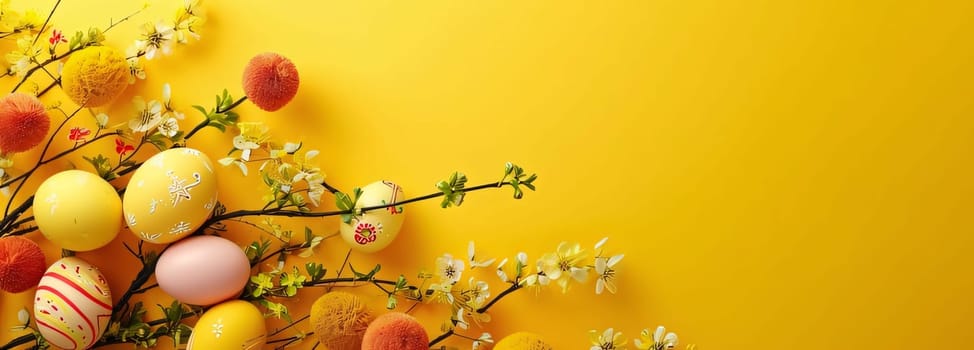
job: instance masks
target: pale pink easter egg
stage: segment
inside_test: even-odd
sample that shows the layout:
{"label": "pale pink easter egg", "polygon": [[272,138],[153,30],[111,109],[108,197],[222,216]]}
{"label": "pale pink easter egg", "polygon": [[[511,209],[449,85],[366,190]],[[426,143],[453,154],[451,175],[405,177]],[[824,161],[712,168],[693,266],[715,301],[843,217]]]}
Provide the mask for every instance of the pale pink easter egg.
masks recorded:
{"label": "pale pink easter egg", "polygon": [[196,305],[212,305],[238,296],[246,285],[249,278],[250,268],[249,260],[241,248],[231,241],[217,236],[197,236],[185,239],[171,245],[159,258],[155,271],[157,282],[162,290],[181,302]]}

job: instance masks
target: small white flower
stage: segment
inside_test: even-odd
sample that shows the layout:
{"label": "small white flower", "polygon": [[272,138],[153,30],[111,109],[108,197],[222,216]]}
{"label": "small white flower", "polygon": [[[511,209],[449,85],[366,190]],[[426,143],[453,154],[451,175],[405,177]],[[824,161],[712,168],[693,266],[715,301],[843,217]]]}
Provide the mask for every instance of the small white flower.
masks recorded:
{"label": "small white flower", "polygon": [[[641,333],[640,339],[634,339],[634,345],[639,349],[651,349],[655,350],[660,349],[674,349],[678,344],[678,338],[676,334],[672,332],[666,332],[664,326],[658,326],[650,339],[650,334],[648,329],[644,329]],[[652,344],[647,343],[652,339]]]}
{"label": "small white flower", "polygon": [[179,126],[178,121],[174,118],[170,117],[158,126],[158,131],[162,134],[170,138],[175,136],[179,131]]}
{"label": "small white flower", "polygon": [[171,53],[174,31],[173,27],[162,21],[158,21],[154,25],[150,23],[146,23],[143,27],[142,39],[136,41],[136,48],[144,50],[146,59],[150,60],[154,58],[158,50],[167,56]]}
{"label": "small white flower", "polygon": [[445,254],[437,259],[436,264],[436,275],[440,277],[442,282],[457,283],[461,277],[465,267],[463,260],[455,259],[449,254]]}
{"label": "small white flower", "polygon": [[472,347],[473,350],[480,350],[483,345],[483,343],[494,343],[494,341],[491,335],[490,334],[485,332],[478,339],[473,342]]}
{"label": "small white flower", "polygon": [[504,270],[504,266],[505,266],[508,260],[507,258],[503,258],[497,267],[496,272],[499,278],[504,282],[509,282],[511,281],[507,274]]}
{"label": "small white flower", "polygon": [[608,258],[604,257],[597,257],[595,263],[595,270],[598,277],[596,284],[596,294],[601,294],[603,290],[607,290],[611,293],[615,294],[617,290],[616,286],[614,282],[615,270],[613,267],[625,256],[622,253]]}
{"label": "small white flower", "polygon": [[603,238],[595,244],[594,249],[597,251],[605,244],[608,239],[608,237],[605,237]]}
{"label": "small white flower", "polygon": [[103,129],[107,126],[109,119],[108,115],[104,113],[100,113],[95,116],[96,123],[99,129]]}
{"label": "small white flower", "polygon": [[158,101],[152,100],[148,104],[139,96],[133,97],[133,104],[137,112],[136,118],[129,120],[129,127],[134,132],[145,132],[157,127],[161,121],[162,123],[162,105]]}
{"label": "small white flower", "polygon": [[480,261],[476,261],[475,243],[471,240],[468,245],[468,260],[472,269],[478,267],[487,267],[493,264],[496,259],[493,258],[491,259]]}

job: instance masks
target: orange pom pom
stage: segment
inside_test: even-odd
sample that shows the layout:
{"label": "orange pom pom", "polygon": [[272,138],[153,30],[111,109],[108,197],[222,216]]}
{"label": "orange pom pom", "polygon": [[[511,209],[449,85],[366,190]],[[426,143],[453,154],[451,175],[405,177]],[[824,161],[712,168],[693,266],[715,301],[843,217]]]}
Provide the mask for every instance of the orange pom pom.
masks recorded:
{"label": "orange pom pom", "polygon": [[33,95],[17,92],[0,99],[0,152],[14,153],[26,151],[38,145],[45,139],[50,127],[50,119],[43,104]]}
{"label": "orange pom pom", "polygon": [[404,313],[395,312],[382,315],[375,319],[369,326],[364,335],[362,346],[361,350],[427,350],[429,339],[427,334],[423,327],[414,317]]}
{"label": "orange pom pom", "polygon": [[293,63],[288,59],[276,53],[263,53],[252,58],[245,68],[243,76],[243,86],[246,96],[256,105],[260,108],[267,111],[275,111],[286,105],[296,94],[299,84],[299,75]]}
{"label": "orange pom pom", "polygon": [[29,239],[16,236],[0,239],[0,290],[12,293],[19,293],[37,286],[46,269],[45,257],[39,246]]}

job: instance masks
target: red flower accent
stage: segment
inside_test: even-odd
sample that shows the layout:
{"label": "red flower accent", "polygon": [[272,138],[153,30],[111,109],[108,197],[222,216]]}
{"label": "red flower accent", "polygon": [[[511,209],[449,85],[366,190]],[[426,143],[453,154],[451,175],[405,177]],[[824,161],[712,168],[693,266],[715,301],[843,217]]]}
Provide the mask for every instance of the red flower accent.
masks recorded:
{"label": "red flower accent", "polygon": [[134,150],[134,146],[124,143],[121,139],[117,139],[115,140],[116,146],[115,150],[120,156],[124,156],[127,153]]}
{"label": "red flower accent", "polygon": [[68,136],[69,140],[78,142],[86,140],[84,139],[92,133],[89,129],[81,127],[75,127],[71,129]]}
{"label": "red flower accent", "polygon": [[63,34],[60,30],[54,29],[51,36],[49,39],[49,44],[54,45],[57,43],[66,43],[68,42],[67,38],[63,36]]}

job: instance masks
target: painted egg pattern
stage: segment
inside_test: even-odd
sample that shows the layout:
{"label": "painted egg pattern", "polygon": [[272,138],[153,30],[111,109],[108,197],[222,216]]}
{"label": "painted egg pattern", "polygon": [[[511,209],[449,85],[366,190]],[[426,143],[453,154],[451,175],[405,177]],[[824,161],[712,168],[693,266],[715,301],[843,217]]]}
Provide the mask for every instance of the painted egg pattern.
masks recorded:
{"label": "painted egg pattern", "polygon": [[170,243],[185,237],[200,227],[213,211],[217,201],[216,179],[211,160],[200,151],[189,148],[175,148],[158,153],[147,160],[145,164],[134,173],[129,183],[127,192],[123,199],[123,209],[126,223],[132,232],[143,240],[152,243]]}
{"label": "painted egg pattern", "polygon": [[67,257],[59,260],[49,267],[38,285],[34,301],[34,315],[39,331],[50,344],[65,349],[88,349],[102,336],[110,320],[112,309],[111,294],[106,280],[99,270],[85,261],[75,257]]}
{"label": "painted egg pattern", "polygon": [[199,319],[187,344],[187,350],[235,349],[254,350],[262,348],[266,343],[267,334],[263,314],[251,303],[240,300],[233,300],[216,305],[205,312]]}
{"label": "painted egg pattern", "polygon": [[[349,224],[342,224],[340,228],[342,237],[353,249],[364,252],[376,252],[388,246],[398,234],[404,220],[403,206],[392,206],[384,209],[371,211],[354,217]],[[362,188],[362,193],[356,205],[357,208],[376,206],[397,202],[404,199],[403,191],[401,187],[390,181],[377,181]]]}

